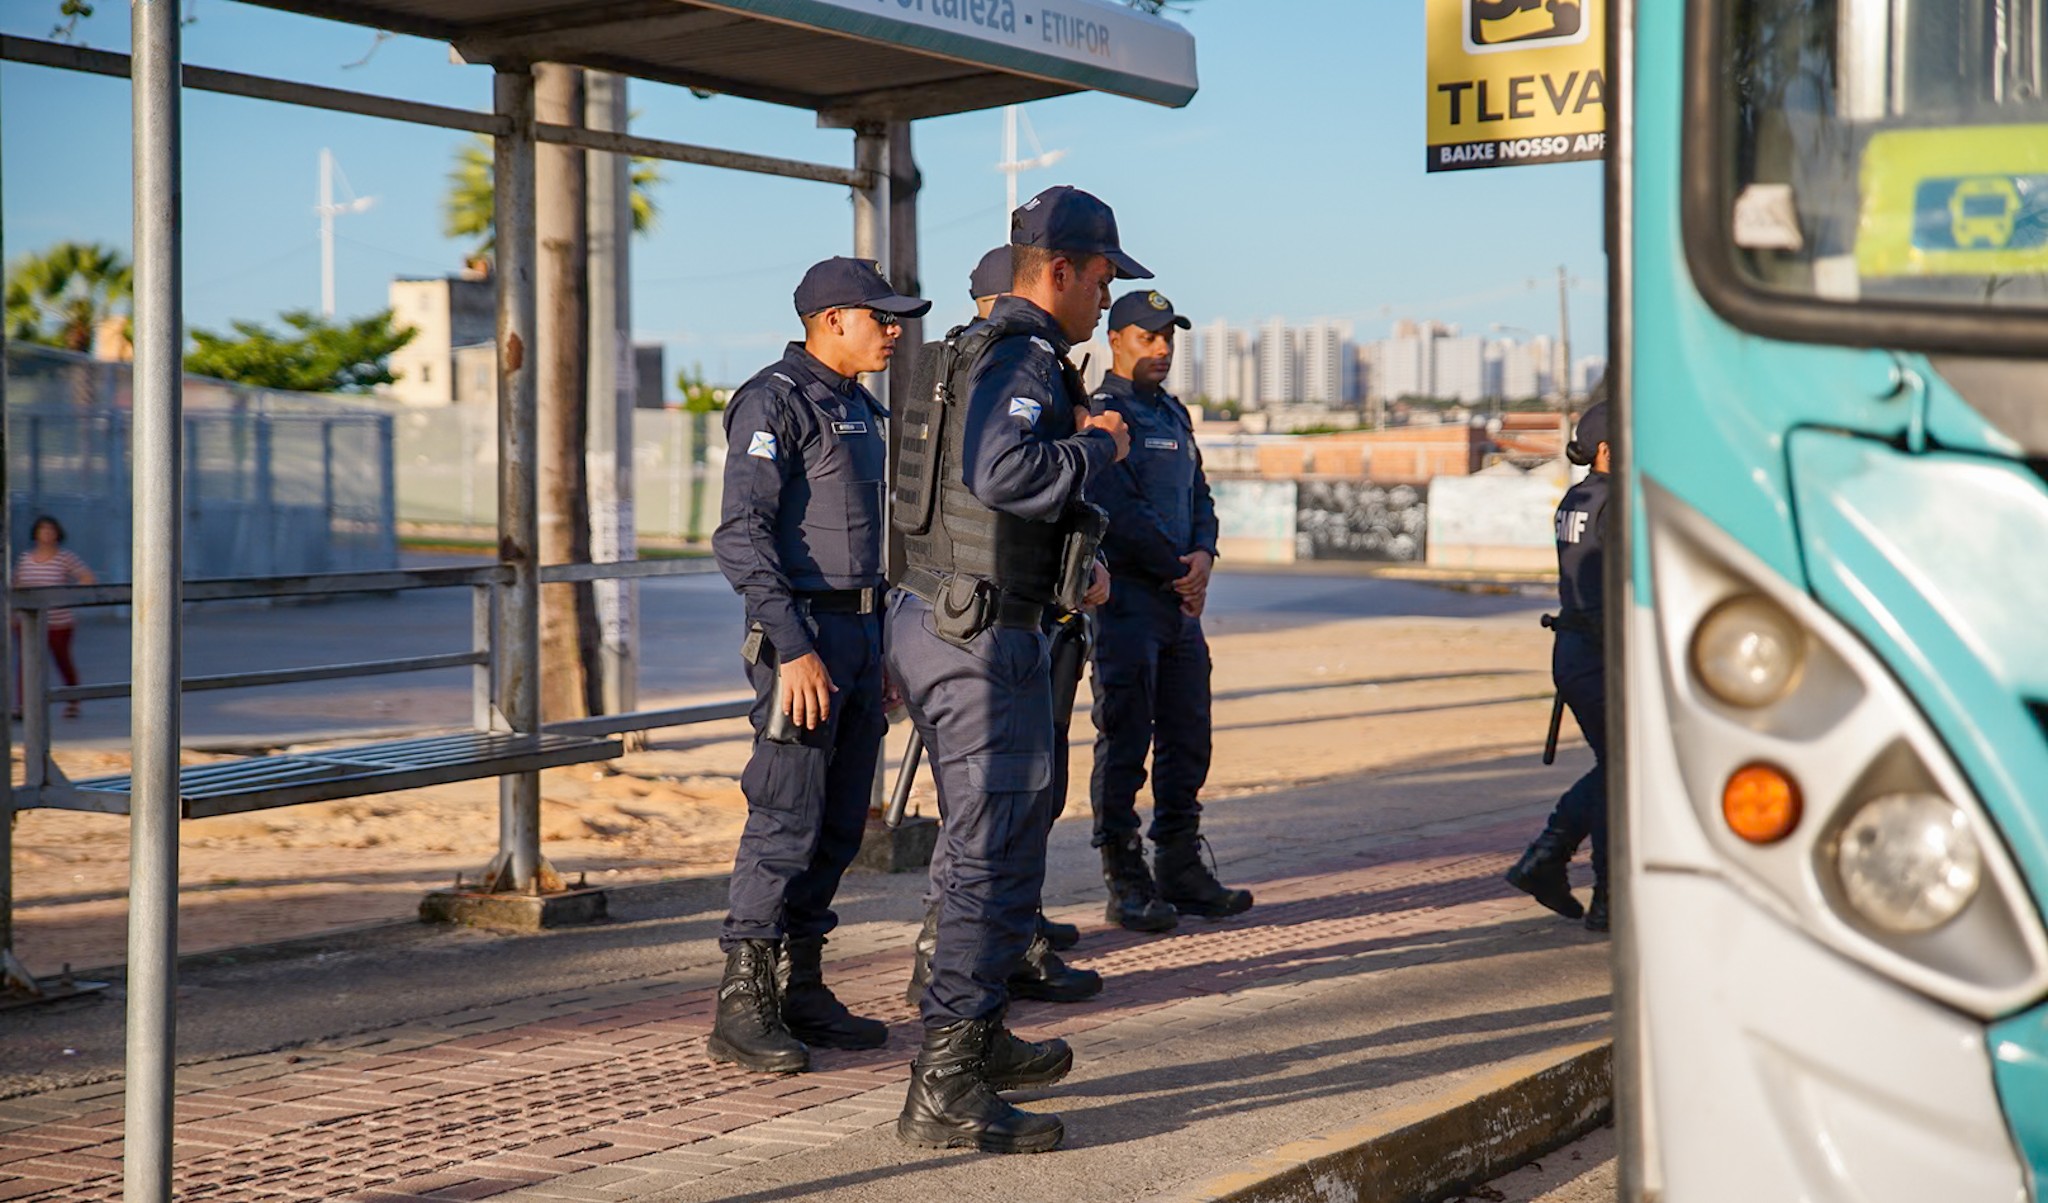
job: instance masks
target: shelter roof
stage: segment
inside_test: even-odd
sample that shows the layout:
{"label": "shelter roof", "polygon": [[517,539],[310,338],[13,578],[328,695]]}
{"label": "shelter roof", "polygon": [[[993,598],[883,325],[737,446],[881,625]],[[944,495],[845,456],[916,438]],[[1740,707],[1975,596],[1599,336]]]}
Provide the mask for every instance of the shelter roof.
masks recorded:
{"label": "shelter roof", "polygon": [[554,61],[813,110],[832,123],[913,119],[1093,90],[1175,107],[1188,103],[1197,88],[1194,37],[1178,25],[1109,0],[249,0],[262,6],[450,42],[470,61]]}

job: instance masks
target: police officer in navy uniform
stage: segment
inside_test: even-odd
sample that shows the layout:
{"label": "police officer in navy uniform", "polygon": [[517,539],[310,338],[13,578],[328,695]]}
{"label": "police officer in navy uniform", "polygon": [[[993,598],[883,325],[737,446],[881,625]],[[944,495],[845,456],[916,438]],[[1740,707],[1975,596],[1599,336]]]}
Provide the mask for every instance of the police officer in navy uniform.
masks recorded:
{"label": "police officer in navy uniform", "polygon": [[[1011,997],[1065,1003],[1085,1001],[1102,991],[1102,978],[1093,971],[1069,966],[1056,954],[1077,944],[1081,935],[1075,925],[1051,921],[1040,911],[1036,917],[1036,932],[1007,984]],[[905,994],[912,1007],[919,1006],[930,979],[931,958],[936,945],[940,896],[937,884],[946,872],[948,847],[942,842],[935,850],[931,868],[931,886],[926,895],[924,920],[915,942],[912,968]],[[1011,288],[1012,256],[1009,244],[988,250],[970,273],[969,294],[976,307],[976,319],[948,333],[956,339],[976,323],[988,319],[997,299]],[[1063,812],[1067,789],[1067,731],[1054,715],[1054,778],[1050,823]],[[916,389],[927,392],[936,382],[930,379],[941,349],[936,342],[921,350]],[[1064,694],[1070,719],[1072,693]]]}
{"label": "police officer in navy uniform", "polygon": [[[1222,887],[1201,859],[1199,839],[1200,793],[1211,759],[1211,658],[1200,620],[1217,547],[1218,523],[1187,408],[1162,387],[1172,365],[1176,332],[1191,326],[1158,291],[1134,291],[1117,300],[1108,318],[1113,364],[1093,398],[1124,417],[1131,430],[1131,455],[1114,469],[1090,480],[1089,497],[1113,516],[1104,546],[1116,588],[1096,617],[1093,718],[1097,731],[1091,789],[1097,847],[1108,891],[1107,918],[1133,931],[1164,931],[1176,926],[1178,912],[1216,918],[1242,913],[1253,904],[1249,891]],[[1136,805],[1151,755],[1153,871],[1147,872]]]}
{"label": "police officer in navy uniform", "polygon": [[[1553,677],[1560,699],[1569,707],[1595,757],[1595,764],[1560,797],[1543,830],[1507,874],[1507,880],[1546,907],[1571,920],[1583,915],[1586,928],[1600,933],[1609,929],[1605,744],[1606,740],[1604,639],[1603,548],[1609,533],[1609,484],[1608,404],[1598,399],[1580,419],[1566,456],[1591,470],[1567,491],[1554,516],[1559,568],[1560,613],[1554,619]],[[1566,870],[1579,845],[1590,836],[1595,883],[1590,907],[1583,907],[1571,891]]]}
{"label": "police officer in navy uniform", "polygon": [[856,377],[888,367],[903,318],[924,315],[931,302],[897,294],[871,261],[835,257],[811,267],[793,295],[806,337],[736,391],[723,417],[728,438],[722,518],[712,542],[718,565],[745,601],[749,629],[741,649],[756,696],[751,715],[757,738],[741,782],[749,807],[731,878],[729,910],[719,940],[727,958],[709,1049],[712,1057],[764,1072],[796,1072],[808,1067],[807,1046],[872,1049],[887,1040],[883,1022],[851,1015],[822,982],[822,946],[837,920],[829,904],[860,845],[886,722],[883,702],[882,625],[886,412]]}
{"label": "police officer in navy uniform", "polygon": [[1092,415],[1066,351],[1094,331],[1114,279],[1150,276],[1121,250],[1113,214],[1099,198],[1063,185],[1037,195],[1011,215],[1012,285],[986,318],[961,333],[937,410],[904,417],[894,518],[904,531],[906,569],[888,618],[888,663],[930,752],[944,812],[945,864],[930,982],[919,1003],[925,1031],[897,1132],[905,1142],[928,1147],[974,1147],[993,1152],[1037,1152],[1057,1147],[1065,1129],[1056,1116],[1023,1112],[998,1096],[999,1089],[1056,1082],[1072,1065],[1065,1042],[1025,1043],[1003,1027],[1007,980],[1032,938],[1044,871],[1053,778],[1053,701],[1044,621],[1049,604],[1074,605],[1083,580],[1100,596],[1107,579],[1093,555],[1101,514],[1085,504],[1084,487],[1129,451],[1124,421],[1115,414]]}

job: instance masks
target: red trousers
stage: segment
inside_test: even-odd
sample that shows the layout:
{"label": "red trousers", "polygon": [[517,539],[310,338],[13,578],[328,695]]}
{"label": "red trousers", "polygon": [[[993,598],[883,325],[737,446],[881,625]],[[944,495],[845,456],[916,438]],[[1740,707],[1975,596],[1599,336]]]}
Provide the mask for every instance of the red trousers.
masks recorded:
{"label": "red trousers", "polygon": [[[72,686],[79,684],[79,676],[71,652],[75,627],[47,627],[46,632],[49,652],[65,685]],[[21,633],[18,626],[15,631],[15,697],[21,697]]]}

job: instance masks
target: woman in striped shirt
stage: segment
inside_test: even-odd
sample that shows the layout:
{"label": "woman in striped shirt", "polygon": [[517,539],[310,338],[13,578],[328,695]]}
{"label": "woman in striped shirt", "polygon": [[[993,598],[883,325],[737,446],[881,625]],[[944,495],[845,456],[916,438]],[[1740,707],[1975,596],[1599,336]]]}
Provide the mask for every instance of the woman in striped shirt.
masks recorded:
{"label": "woman in striped shirt", "polygon": [[[45,515],[36,518],[31,529],[32,546],[19,558],[14,571],[14,586],[20,589],[96,583],[94,575],[78,556],[61,546],[65,538],[63,527],[55,518]],[[49,651],[65,684],[74,687],[80,680],[71,653],[76,616],[71,610],[59,608],[48,610],[46,628]],[[70,701],[64,708],[65,718],[78,717],[78,702]],[[19,666],[19,622],[15,631],[18,651],[16,693],[20,693]],[[21,717],[18,707],[13,716]]]}

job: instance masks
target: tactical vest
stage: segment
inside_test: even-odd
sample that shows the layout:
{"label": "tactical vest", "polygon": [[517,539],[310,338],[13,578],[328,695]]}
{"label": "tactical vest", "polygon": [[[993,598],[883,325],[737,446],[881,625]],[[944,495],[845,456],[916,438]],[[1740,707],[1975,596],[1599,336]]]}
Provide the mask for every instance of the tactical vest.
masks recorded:
{"label": "tactical vest", "polygon": [[[793,587],[804,590],[871,588],[884,577],[882,512],[886,481],[886,440],[880,423],[887,415],[857,390],[850,395],[838,393],[820,381],[783,363],[770,370],[807,410],[805,417],[817,425],[817,442],[806,457],[804,476],[786,484],[774,537],[785,575]],[[782,452],[796,455],[795,447]]]}
{"label": "tactical vest", "polygon": [[[897,583],[924,596],[932,579],[962,575],[990,582],[1001,590],[1038,602],[1050,601],[1058,588],[1065,524],[1027,520],[992,509],[975,497],[964,482],[967,385],[973,366],[999,339],[1029,335],[1029,329],[1017,323],[982,321],[950,331],[944,340],[920,347],[914,387],[897,420],[901,432],[894,472],[892,522],[903,535],[904,575]],[[1070,397],[1084,395],[1075,372],[1062,361]]]}

